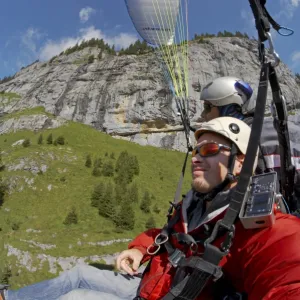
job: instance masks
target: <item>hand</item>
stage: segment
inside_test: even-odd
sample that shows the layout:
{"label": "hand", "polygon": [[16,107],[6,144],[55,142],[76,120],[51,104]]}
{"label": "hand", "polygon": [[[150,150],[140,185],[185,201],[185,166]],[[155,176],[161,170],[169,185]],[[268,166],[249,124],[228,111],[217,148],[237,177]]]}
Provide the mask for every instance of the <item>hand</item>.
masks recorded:
{"label": "hand", "polygon": [[131,250],[126,250],[120,253],[121,254],[117,257],[116,264],[117,269],[122,270],[131,275],[135,275],[138,274],[137,270],[143,257],[143,255],[140,250],[136,249],[129,249]]}

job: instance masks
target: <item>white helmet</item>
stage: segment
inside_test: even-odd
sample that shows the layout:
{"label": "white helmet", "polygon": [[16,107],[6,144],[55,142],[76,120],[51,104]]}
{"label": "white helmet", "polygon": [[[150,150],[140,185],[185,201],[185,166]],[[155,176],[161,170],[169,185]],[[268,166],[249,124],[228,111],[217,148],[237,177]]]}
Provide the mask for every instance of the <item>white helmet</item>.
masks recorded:
{"label": "white helmet", "polygon": [[228,139],[235,144],[241,153],[245,155],[250,137],[251,129],[245,122],[236,118],[230,117],[219,117],[202,124],[200,128],[195,132],[195,138],[198,139],[203,133],[208,132],[214,132]]}
{"label": "white helmet", "polygon": [[250,85],[239,78],[226,76],[228,77],[221,77],[214,80],[205,86],[202,91],[200,95],[200,100],[211,102],[210,103],[215,106],[223,106],[231,104],[237,104],[242,107],[249,101],[252,95],[253,91]]}

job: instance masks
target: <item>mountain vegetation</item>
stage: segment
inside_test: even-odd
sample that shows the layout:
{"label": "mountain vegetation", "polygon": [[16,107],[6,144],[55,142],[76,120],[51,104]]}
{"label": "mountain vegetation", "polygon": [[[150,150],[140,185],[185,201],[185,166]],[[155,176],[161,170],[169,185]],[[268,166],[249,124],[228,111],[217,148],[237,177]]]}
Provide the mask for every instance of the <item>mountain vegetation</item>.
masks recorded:
{"label": "mountain vegetation", "polygon": [[[46,261],[40,267],[40,261],[37,257],[42,254],[57,257],[79,257],[97,255],[113,254],[127,247],[127,242],[113,243],[103,246],[95,246],[96,242],[131,238],[153,225],[161,227],[166,220],[165,216],[176,189],[178,178],[184,158],[184,153],[140,145],[113,138],[90,127],[79,123],[70,122],[60,128],[37,131],[18,131],[14,133],[0,135],[1,154],[0,159],[0,214],[1,254],[5,262],[0,267],[0,275],[11,284],[13,289],[55,276],[49,273],[49,266]],[[36,259],[30,262],[36,267],[36,271],[32,272],[23,266],[19,265],[15,255],[7,256],[8,247],[28,252]],[[19,118],[22,114],[43,113],[42,109],[34,109],[9,115],[10,118]],[[183,191],[189,189],[190,177],[188,173]],[[43,249],[36,245],[49,245]]]}

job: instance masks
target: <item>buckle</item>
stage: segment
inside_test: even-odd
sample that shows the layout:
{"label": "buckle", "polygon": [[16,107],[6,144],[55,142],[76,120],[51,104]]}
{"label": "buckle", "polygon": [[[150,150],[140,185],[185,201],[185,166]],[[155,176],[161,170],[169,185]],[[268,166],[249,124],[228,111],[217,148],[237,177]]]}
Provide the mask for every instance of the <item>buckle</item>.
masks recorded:
{"label": "buckle", "polygon": [[183,257],[184,259],[185,257],[185,256],[183,252],[178,249],[175,249],[175,250],[172,254],[168,256],[168,259],[172,266],[176,268]]}
{"label": "buckle", "polygon": [[235,225],[234,227],[233,223],[229,229],[226,225],[222,224],[222,219],[221,219],[217,221],[214,227],[210,237],[205,240],[204,245],[206,248],[207,244],[211,244],[216,238],[220,228],[223,228],[227,230],[226,236],[224,241],[221,246],[221,250],[227,254],[232,244],[232,241],[235,234]]}

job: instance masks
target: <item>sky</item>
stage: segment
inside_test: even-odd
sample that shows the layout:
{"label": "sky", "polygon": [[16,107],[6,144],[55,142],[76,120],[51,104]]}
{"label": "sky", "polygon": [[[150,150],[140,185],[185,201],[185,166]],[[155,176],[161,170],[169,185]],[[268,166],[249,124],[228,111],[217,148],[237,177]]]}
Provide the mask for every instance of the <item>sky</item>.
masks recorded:
{"label": "sky", "polygon": [[[0,78],[14,74],[22,67],[26,66],[36,60],[45,61],[84,39],[97,38],[103,38],[108,44],[113,45],[118,49],[125,47],[137,40],[139,37],[127,12],[124,0],[5,0],[1,0],[0,21],[1,34],[0,43]],[[196,33],[216,33],[225,30],[233,32],[238,31],[245,32],[250,36],[257,37],[251,9],[248,0],[188,0],[188,8],[189,31],[190,39]],[[267,7],[270,13],[279,24],[294,29],[295,33],[289,37],[283,37],[272,31],[275,49],[284,63],[286,63],[293,72],[300,73],[300,0],[267,0]]]}

